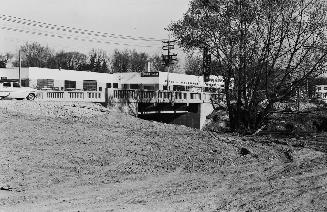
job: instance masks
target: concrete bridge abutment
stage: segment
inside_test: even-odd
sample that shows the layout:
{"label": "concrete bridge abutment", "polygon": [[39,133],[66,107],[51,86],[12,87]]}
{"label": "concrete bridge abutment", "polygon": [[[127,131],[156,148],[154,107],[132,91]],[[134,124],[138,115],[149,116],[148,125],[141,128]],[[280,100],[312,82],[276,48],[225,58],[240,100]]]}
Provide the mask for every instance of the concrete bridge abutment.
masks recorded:
{"label": "concrete bridge abutment", "polygon": [[[189,105],[183,104],[175,104],[172,106],[169,104],[164,105],[162,104],[158,104],[152,107],[148,105],[139,104],[138,109],[139,109],[138,116],[143,119],[150,120],[172,124],[183,125],[189,127],[198,129],[202,129],[206,122],[206,117],[214,111],[213,107],[211,103],[190,103]],[[142,111],[144,108],[143,107],[151,108],[152,111]]]}

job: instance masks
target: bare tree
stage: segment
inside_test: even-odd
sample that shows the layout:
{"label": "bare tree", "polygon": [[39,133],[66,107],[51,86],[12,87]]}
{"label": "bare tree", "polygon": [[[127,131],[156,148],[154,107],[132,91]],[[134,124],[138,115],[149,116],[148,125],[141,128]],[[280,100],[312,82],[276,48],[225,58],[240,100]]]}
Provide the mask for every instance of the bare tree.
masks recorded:
{"label": "bare tree", "polygon": [[112,71],[115,72],[130,72],[129,66],[130,62],[130,55],[128,51],[129,50],[122,51],[122,52],[116,49],[113,54],[111,62],[112,67]]}
{"label": "bare tree", "polygon": [[13,57],[14,56],[10,53],[7,53],[3,55],[0,55],[0,68],[6,68],[8,61],[12,59]]}
{"label": "bare tree", "polygon": [[138,52],[134,50],[125,50],[123,51],[115,50],[113,55],[112,58],[112,70],[115,72],[141,72],[145,71],[148,60],[149,62],[149,57],[146,53],[140,52]]}
{"label": "bare tree", "polygon": [[[180,45],[187,50],[207,48],[219,63],[225,82],[225,91],[232,130],[252,132],[262,126],[273,109],[274,103],[289,99],[294,93],[305,81],[309,77],[315,76],[325,69],[327,52],[326,45],[326,2],[318,0],[192,0],[189,9],[182,20],[173,23],[168,27],[179,41]],[[234,83],[234,92],[229,89],[230,83]]]}
{"label": "bare tree", "polygon": [[162,72],[166,71],[165,70],[165,66],[163,62],[161,57],[158,55],[154,55],[150,58],[151,64],[152,62],[152,67],[153,71]]}
{"label": "bare tree", "polygon": [[149,59],[147,58],[149,58],[147,54],[142,52],[139,53],[134,50],[130,52],[130,69],[135,72],[141,72],[145,71],[147,63]]}
{"label": "bare tree", "polygon": [[[54,51],[48,47],[45,47],[40,44],[36,42],[32,42],[34,43],[27,43],[22,46],[21,46],[20,50],[22,53],[22,66],[25,67],[39,67],[43,68],[44,67],[48,67],[49,62],[51,61],[54,56]],[[14,62],[14,66],[18,66],[18,60]]]}
{"label": "bare tree", "polygon": [[109,62],[109,58],[106,51],[99,49],[92,49],[90,53],[89,54],[89,62],[87,66],[87,69],[94,72],[107,73],[109,73],[109,68],[108,66]]}
{"label": "bare tree", "polygon": [[84,70],[86,69],[87,61],[87,56],[84,54],[77,52],[66,52],[62,51],[58,53],[57,53],[55,57],[55,68],[60,68],[70,70]]}

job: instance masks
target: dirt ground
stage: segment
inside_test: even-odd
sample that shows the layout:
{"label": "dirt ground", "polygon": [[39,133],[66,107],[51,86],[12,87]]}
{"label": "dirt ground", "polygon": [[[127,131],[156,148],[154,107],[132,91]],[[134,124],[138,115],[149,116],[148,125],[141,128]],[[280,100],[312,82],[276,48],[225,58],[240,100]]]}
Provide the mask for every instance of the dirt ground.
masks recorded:
{"label": "dirt ground", "polygon": [[17,101],[1,100],[0,108],[0,211],[183,211],[327,211],[327,141],[326,134],[318,134],[314,136],[289,139],[277,139],[270,137],[239,137],[235,135],[223,135],[177,126],[142,120],[107,109],[95,104],[77,103],[55,103],[32,101]]}

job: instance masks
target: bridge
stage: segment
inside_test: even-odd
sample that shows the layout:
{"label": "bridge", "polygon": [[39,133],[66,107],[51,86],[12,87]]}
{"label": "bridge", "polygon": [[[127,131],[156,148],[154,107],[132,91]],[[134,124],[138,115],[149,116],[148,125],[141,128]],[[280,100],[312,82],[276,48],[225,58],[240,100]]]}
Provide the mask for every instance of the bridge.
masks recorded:
{"label": "bridge", "polygon": [[202,129],[205,124],[207,115],[209,115],[214,110],[212,101],[217,102],[223,101],[223,97],[221,94],[217,94],[202,92],[178,91],[165,91],[161,90],[155,91],[129,90],[112,90],[108,92],[108,102],[113,105],[117,104],[121,107],[125,107],[137,114],[137,116],[141,118],[169,123],[184,125],[194,128]]}
{"label": "bridge", "polygon": [[180,124],[195,128],[201,129],[205,125],[206,116],[210,114],[213,110],[212,101],[218,102],[222,101],[223,98],[221,94],[217,94],[202,92],[178,91],[166,91],[160,90],[156,91],[134,90],[111,89],[107,89],[103,92],[95,91],[40,91],[37,96],[37,99],[41,101],[66,101],[95,102],[118,107],[133,113],[142,118],[176,124]]}

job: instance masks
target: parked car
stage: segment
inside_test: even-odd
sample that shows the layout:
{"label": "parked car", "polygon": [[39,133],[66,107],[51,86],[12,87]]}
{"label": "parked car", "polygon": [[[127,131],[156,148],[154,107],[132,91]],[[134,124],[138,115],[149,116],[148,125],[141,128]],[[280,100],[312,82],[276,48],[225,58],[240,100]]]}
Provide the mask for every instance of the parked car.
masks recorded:
{"label": "parked car", "polygon": [[37,90],[29,87],[21,87],[18,81],[19,80],[0,80],[0,99],[7,98],[12,99],[16,99],[20,100],[24,99],[33,100],[35,99]]}

